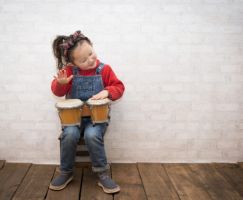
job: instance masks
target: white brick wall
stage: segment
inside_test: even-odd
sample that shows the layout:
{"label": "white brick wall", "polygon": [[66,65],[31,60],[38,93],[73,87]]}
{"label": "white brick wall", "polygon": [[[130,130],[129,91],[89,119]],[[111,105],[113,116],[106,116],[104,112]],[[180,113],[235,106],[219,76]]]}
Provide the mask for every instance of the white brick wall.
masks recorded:
{"label": "white brick wall", "polygon": [[105,0],[96,1],[92,0],[77,1],[61,0],[0,0],[0,71],[1,75],[0,86],[0,159],[5,159],[9,161],[43,163],[59,163],[59,144],[57,138],[60,133],[60,124],[54,105],[58,98],[51,94],[50,85],[52,78],[55,73],[55,61],[52,55],[51,44],[57,34],[69,34],[80,29],[91,38],[97,53],[102,61],[110,64],[120,79],[124,81],[126,88],[125,95],[121,100],[113,104],[112,121],[105,138],[108,159],[112,162],[136,162],[140,161],[151,162],[232,162],[243,161],[243,36],[243,0],[145,0],[138,1],[125,0],[121,1]]}

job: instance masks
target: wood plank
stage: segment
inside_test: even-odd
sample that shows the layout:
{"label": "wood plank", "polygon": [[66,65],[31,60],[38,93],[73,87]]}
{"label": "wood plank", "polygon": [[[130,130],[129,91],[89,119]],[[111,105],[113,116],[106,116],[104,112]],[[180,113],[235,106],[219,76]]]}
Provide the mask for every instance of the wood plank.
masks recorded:
{"label": "wood plank", "polygon": [[[82,155],[88,156],[89,154],[87,147],[85,144],[81,144],[77,145],[76,151],[76,155],[81,156],[79,155],[83,156]],[[79,141],[79,143],[84,143],[80,141]]]}
{"label": "wood plank", "polygon": [[5,160],[0,160],[0,168],[1,170],[4,166],[5,162]]}
{"label": "wood plank", "polygon": [[113,164],[111,165],[112,177],[117,184],[121,186],[121,191],[113,196],[115,200],[126,199],[138,199],[140,200],[147,199],[146,196],[142,183],[136,164]]}
{"label": "wood plank", "polygon": [[75,164],[78,163],[91,163],[90,157],[89,156],[85,156],[79,157],[81,156],[76,156],[75,159]]}
{"label": "wood plank", "polygon": [[97,184],[98,181],[97,176],[96,174],[92,172],[91,168],[90,167],[88,168],[84,168],[83,174],[82,187],[80,200],[88,200],[92,199],[99,200],[112,200],[113,198],[113,196],[109,194],[104,193],[101,187],[100,188]]}
{"label": "wood plank", "polygon": [[89,156],[89,152],[87,151],[77,151],[76,154],[76,156],[82,156],[80,157],[85,156]]}
{"label": "wood plank", "polygon": [[13,200],[22,200],[31,199],[40,200],[45,199],[51,179],[52,179],[56,166],[52,165],[32,165],[24,179],[13,198]]}
{"label": "wood plank", "polygon": [[[78,145],[76,151],[75,163],[79,163],[90,162],[90,158],[88,150],[86,145],[84,144],[82,145]],[[81,142],[84,143],[84,141],[82,137],[79,142],[80,144]]]}
{"label": "wood plank", "polygon": [[31,165],[32,164],[26,163],[5,163],[5,164],[4,168],[0,170],[0,199],[3,200],[10,200],[14,194],[21,183],[23,179],[28,171]]}
{"label": "wood plank", "polygon": [[190,164],[189,167],[192,171],[195,177],[196,177],[202,181],[207,189],[208,193],[209,193],[211,198],[216,200],[220,199],[221,200],[243,200],[243,196],[242,198],[239,193],[235,190],[213,166],[212,164]]}
{"label": "wood plank", "polygon": [[214,164],[215,169],[230,183],[235,190],[237,190],[240,195],[243,196],[243,168],[236,164]]}
{"label": "wood plank", "polygon": [[87,167],[85,168],[90,167],[93,165],[89,162],[75,162],[75,167],[82,168]]}
{"label": "wood plank", "polygon": [[242,169],[243,167],[243,162],[239,162],[238,164]]}
{"label": "wood plank", "polygon": [[[74,179],[69,183],[67,187],[60,191],[54,191],[49,189],[48,192],[46,199],[49,200],[66,200],[68,199],[73,200],[74,199],[78,200],[79,198],[80,188],[81,184],[82,172],[82,168],[80,168],[74,167]],[[58,174],[60,174],[59,170],[56,170],[54,177],[58,176]]]}
{"label": "wood plank", "polygon": [[156,200],[166,199],[167,200],[179,200],[178,194],[177,194],[175,189],[168,176],[164,168],[161,164],[143,163],[138,163],[138,167],[139,171],[144,187],[147,197],[147,199]]}
{"label": "wood plank", "polygon": [[194,199],[201,200],[210,200],[211,198],[210,196],[204,187],[203,183],[196,179],[195,175],[191,172],[186,164],[164,164],[165,170],[166,168],[167,173],[176,189],[179,196],[181,200],[196,200]]}

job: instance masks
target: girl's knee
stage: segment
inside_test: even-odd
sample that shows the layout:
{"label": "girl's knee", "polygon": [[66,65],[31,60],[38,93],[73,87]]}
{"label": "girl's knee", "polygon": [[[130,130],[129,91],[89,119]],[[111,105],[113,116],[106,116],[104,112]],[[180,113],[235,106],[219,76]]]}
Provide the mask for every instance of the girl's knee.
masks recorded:
{"label": "girl's knee", "polygon": [[92,143],[100,140],[102,138],[99,137],[99,133],[98,133],[94,131],[90,131],[88,132],[84,135],[84,139],[86,143]]}
{"label": "girl's knee", "polygon": [[66,126],[68,127],[64,127],[63,134],[63,138],[65,138],[65,140],[74,141],[78,142],[78,141],[80,138],[80,131],[78,127],[76,126]]}

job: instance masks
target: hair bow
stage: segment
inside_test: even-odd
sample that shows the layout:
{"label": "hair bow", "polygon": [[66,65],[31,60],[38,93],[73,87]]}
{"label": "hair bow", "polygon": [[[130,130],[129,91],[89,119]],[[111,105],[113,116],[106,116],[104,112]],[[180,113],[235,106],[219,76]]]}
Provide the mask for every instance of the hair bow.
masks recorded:
{"label": "hair bow", "polygon": [[68,55],[67,54],[68,49],[75,45],[75,44],[78,38],[79,39],[81,37],[81,33],[80,31],[76,31],[73,35],[72,33],[69,37],[66,38],[68,39],[63,39],[63,43],[61,45],[60,43],[60,47],[64,50],[64,56]]}

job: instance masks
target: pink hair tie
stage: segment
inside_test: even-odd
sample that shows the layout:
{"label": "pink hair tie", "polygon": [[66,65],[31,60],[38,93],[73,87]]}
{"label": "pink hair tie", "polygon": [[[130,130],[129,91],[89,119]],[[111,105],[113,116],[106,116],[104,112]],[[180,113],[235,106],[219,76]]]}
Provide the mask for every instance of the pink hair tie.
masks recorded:
{"label": "pink hair tie", "polygon": [[64,56],[68,55],[67,54],[68,49],[72,47],[76,43],[77,39],[81,38],[82,37],[81,32],[82,31],[76,31],[75,33],[69,36],[66,40],[64,39],[62,44],[60,44],[60,46],[64,51]]}

